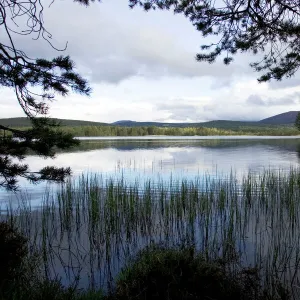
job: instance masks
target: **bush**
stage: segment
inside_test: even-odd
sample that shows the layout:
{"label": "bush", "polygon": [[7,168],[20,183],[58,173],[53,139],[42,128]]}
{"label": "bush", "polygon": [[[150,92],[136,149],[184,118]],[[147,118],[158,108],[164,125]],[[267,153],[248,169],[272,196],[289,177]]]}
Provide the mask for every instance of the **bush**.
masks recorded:
{"label": "bush", "polygon": [[137,257],[133,261],[130,266],[122,270],[117,279],[115,292],[111,295],[106,297],[99,291],[92,291],[81,293],[74,287],[64,288],[59,281],[46,280],[38,271],[38,266],[33,257],[27,256],[27,241],[16,229],[6,223],[0,222],[0,299],[11,300],[9,299],[54,300],[98,300],[102,299],[113,300],[133,299],[138,300],[154,299],[185,300],[208,299],[219,300],[286,300],[291,299],[285,288],[275,280],[271,280],[272,284],[272,292],[262,286],[258,271],[254,269],[243,269],[233,272],[229,266],[232,260],[209,260],[200,254],[196,254],[193,248],[166,248],[162,246],[151,246],[138,253]]}
{"label": "bush", "polygon": [[11,282],[20,276],[21,268],[22,263],[27,254],[27,240],[14,228],[8,224],[4,222],[0,222],[0,291],[2,292],[9,288]]}
{"label": "bush", "polygon": [[289,299],[285,292],[284,296],[273,297],[261,288],[258,272],[254,269],[245,269],[237,273],[231,273],[224,263],[216,260],[212,261],[206,260],[203,256],[194,254],[193,249],[170,249],[156,246],[148,248],[139,253],[137,257],[133,262],[131,266],[122,271],[116,283],[116,292],[113,298],[118,299],[155,299],[184,300],[201,299],[230,300],[237,299],[241,300],[284,299]]}
{"label": "bush", "polygon": [[21,300],[25,299],[38,300],[72,300],[77,299],[77,292],[75,288],[71,287],[67,288],[63,287],[59,280],[49,280],[41,279],[43,280],[31,282],[30,288],[25,289],[19,294],[22,298]]}

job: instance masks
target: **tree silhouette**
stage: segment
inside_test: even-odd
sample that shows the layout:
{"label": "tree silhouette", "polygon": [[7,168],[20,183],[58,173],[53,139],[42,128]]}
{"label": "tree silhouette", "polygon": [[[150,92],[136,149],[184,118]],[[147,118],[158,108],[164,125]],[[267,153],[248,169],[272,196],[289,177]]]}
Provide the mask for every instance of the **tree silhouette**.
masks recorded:
{"label": "tree silhouette", "polygon": [[[70,168],[64,168],[46,167],[40,170],[33,172],[29,170],[29,166],[20,162],[29,150],[46,157],[54,157],[56,148],[68,148],[79,143],[71,135],[62,133],[59,129],[59,125],[47,117],[49,103],[58,95],[67,96],[70,91],[89,96],[91,90],[86,80],[74,71],[74,64],[69,56],[59,56],[49,60],[42,58],[31,58],[23,51],[15,47],[13,34],[28,35],[36,39],[42,38],[48,41],[51,47],[51,35],[44,26],[43,13],[44,8],[41,0],[2,0],[0,4],[0,24],[1,32],[5,34],[0,43],[0,85],[14,90],[17,100],[27,117],[31,120],[32,128],[25,130],[17,130],[6,126],[0,125],[2,136],[0,136],[0,186],[9,189],[16,189],[18,176],[23,177],[33,182],[44,180],[63,181],[71,172]],[[18,20],[23,20],[27,18],[26,27],[18,27]],[[75,1],[86,5],[87,1]],[[17,32],[15,28],[21,28]]]}
{"label": "tree silhouette", "polygon": [[201,33],[204,38],[211,37],[217,41],[207,44],[200,45],[202,50],[196,57],[197,60],[212,63],[221,55],[225,64],[231,63],[234,55],[240,52],[250,52],[254,54],[262,54],[258,61],[251,64],[251,67],[256,71],[264,73],[257,79],[260,81],[267,81],[271,79],[280,80],[285,77],[290,77],[298,70],[300,63],[300,8],[299,1],[295,0],[227,0],[221,1],[207,0],[129,0],[130,7],[141,6],[147,11],[153,9],[172,10],[177,14],[182,14],[189,19],[197,31]]}
{"label": "tree silhouette", "polygon": [[[199,31],[204,38],[209,37],[216,41],[201,45],[201,52],[196,55],[196,60],[211,63],[215,62],[217,58],[221,56],[225,64],[230,64],[237,53],[243,53],[248,52],[259,56],[258,60],[250,64],[253,69],[261,74],[257,81],[261,82],[265,82],[272,79],[279,80],[293,76],[300,66],[300,4],[298,0],[226,0],[222,1],[208,0],[129,0],[129,7],[141,6],[147,11],[154,9],[171,10],[176,14],[182,14],[191,21],[192,25]],[[299,122],[297,121],[296,126],[300,130]]]}
{"label": "tree silhouette", "polygon": [[[74,69],[74,62],[67,56],[59,56],[50,60],[42,58],[31,58],[23,51],[15,47],[12,34],[33,35],[35,39],[42,38],[48,41],[51,47],[51,35],[43,24],[43,0],[1,0],[0,5],[0,27],[5,37],[0,43],[0,85],[14,90],[16,98],[26,115],[32,122],[32,128],[27,130],[17,130],[0,124],[0,129],[3,134],[0,138],[0,186],[9,189],[16,189],[18,176],[24,177],[33,182],[44,180],[62,181],[71,172],[69,168],[62,168],[46,167],[41,170],[33,172],[29,170],[29,166],[21,162],[28,150],[47,157],[54,157],[56,148],[68,148],[78,143],[71,135],[62,133],[59,129],[57,124],[47,118],[48,106],[57,94],[67,96],[70,90],[85,95],[89,95],[91,91],[86,80],[81,77]],[[299,2],[295,0],[228,0],[224,1],[202,0],[129,0],[129,7],[141,6],[147,11],[154,9],[172,10],[177,14],[183,14],[204,37],[211,37],[217,41],[201,45],[202,51],[195,56],[197,60],[213,63],[220,55],[226,65],[231,63],[235,54],[239,52],[248,52],[261,55],[258,61],[252,63],[251,67],[262,74],[258,79],[259,81],[278,80],[294,75],[300,64],[300,9]],[[96,0],[72,0],[83,5],[88,5]],[[27,19],[25,28],[11,25],[18,25],[18,20]]]}

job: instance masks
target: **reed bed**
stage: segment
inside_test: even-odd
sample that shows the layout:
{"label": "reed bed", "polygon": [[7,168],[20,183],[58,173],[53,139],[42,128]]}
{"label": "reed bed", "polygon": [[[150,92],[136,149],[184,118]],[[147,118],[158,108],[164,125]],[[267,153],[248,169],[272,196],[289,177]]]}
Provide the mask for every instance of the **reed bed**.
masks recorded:
{"label": "reed bed", "polygon": [[295,299],[299,298],[300,230],[299,216],[300,212],[300,171],[292,168],[289,172],[267,171],[257,174],[247,174],[239,179],[232,174],[222,178],[211,177],[207,175],[190,180],[150,180],[143,182],[126,183],[125,179],[106,179],[99,175],[84,175],[63,185],[54,193],[45,193],[40,208],[33,208],[28,200],[20,201],[18,209],[8,206],[7,211],[2,217],[18,226],[29,240],[30,251],[40,253],[42,260],[41,269],[48,278],[60,278],[65,285],[77,283],[80,288],[94,288],[113,289],[116,276],[122,267],[126,266],[138,251],[149,245],[160,243],[170,246],[181,244],[192,245],[211,259],[221,258],[227,261],[232,261],[232,268],[251,266],[259,270],[264,279],[264,283],[272,287],[276,281],[281,281],[290,287]]}

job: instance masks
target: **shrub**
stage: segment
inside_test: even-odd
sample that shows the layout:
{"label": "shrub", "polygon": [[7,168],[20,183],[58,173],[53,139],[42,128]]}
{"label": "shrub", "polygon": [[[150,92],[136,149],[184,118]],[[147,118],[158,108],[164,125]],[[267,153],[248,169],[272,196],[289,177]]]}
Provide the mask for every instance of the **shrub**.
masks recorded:
{"label": "shrub", "polygon": [[116,283],[116,292],[113,298],[118,299],[155,299],[184,300],[201,299],[230,300],[237,299],[241,300],[284,299],[288,299],[280,296],[276,298],[270,296],[261,286],[257,270],[253,269],[245,269],[239,272],[231,273],[222,260],[213,260],[209,261],[200,255],[196,255],[192,249],[170,249],[156,246],[150,247],[140,252],[129,268],[123,269]]}
{"label": "shrub", "polygon": [[22,263],[27,254],[27,240],[12,226],[4,222],[0,222],[0,291],[2,292],[7,289],[10,285],[12,281],[20,276],[21,268]]}
{"label": "shrub", "polygon": [[81,294],[77,291],[75,286],[64,287],[59,280],[47,280],[39,271],[39,257],[34,255],[28,255],[27,246],[27,239],[20,234],[14,227],[4,222],[0,222],[0,300],[7,300],[13,299],[24,300],[80,300],[90,300],[99,299],[103,296],[100,291],[92,293],[91,292]]}
{"label": "shrub", "polygon": [[22,298],[21,300],[25,299],[38,300],[73,300],[77,298],[77,292],[75,288],[71,287],[67,288],[63,287],[60,281],[58,280],[47,280],[43,279],[39,281],[35,281],[31,283],[30,289],[25,290],[20,294]]}

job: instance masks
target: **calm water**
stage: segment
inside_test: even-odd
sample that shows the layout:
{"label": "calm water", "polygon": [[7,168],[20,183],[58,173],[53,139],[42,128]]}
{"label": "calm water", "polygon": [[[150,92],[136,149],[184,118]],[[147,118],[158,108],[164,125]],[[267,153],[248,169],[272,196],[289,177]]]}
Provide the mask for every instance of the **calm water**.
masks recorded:
{"label": "calm water", "polygon": [[[33,244],[40,246],[47,255],[45,262],[48,277],[53,278],[59,276],[66,285],[74,282],[75,278],[80,277],[79,287],[83,288],[93,286],[107,288],[107,284],[120,270],[132,254],[152,242],[174,242],[190,237],[204,250],[207,241],[218,243],[227,238],[224,233],[233,232],[232,243],[243,255],[245,262],[264,261],[266,266],[272,265],[274,256],[280,267],[287,256],[286,249],[294,249],[289,256],[294,260],[285,262],[292,265],[300,264],[300,226],[298,220],[300,216],[299,192],[298,181],[295,181],[293,188],[285,189],[290,183],[280,186],[271,181],[266,186],[268,196],[267,202],[259,192],[255,200],[247,198],[247,191],[241,193],[238,186],[224,185],[227,195],[226,200],[213,204],[214,199],[220,199],[220,186],[216,186],[214,197],[206,201],[200,198],[187,201],[183,207],[180,195],[177,202],[178,208],[169,205],[169,199],[161,202],[151,190],[152,196],[151,205],[147,206],[147,200],[134,202],[131,207],[129,197],[122,203],[117,204],[126,192],[116,195],[112,203],[105,205],[107,197],[97,193],[97,189],[87,192],[82,188],[73,190],[70,199],[67,192],[59,205],[54,195],[55,205],[36,210],[45,197],[45,190],[54,191],[60,186],[43,184],[32,185],[20,180],[20,192],[15,194],[0,191],[0,209],[5,210],[8,204],[15,209],[24,199],[29,201],[31,208],[20,213],[16,219],[18,225]],[[82,173],[98,173],[104,181],[108,178],[118,179],[124,178],[127,183],[132,183],[137,179],[141,182],[150,179],[154,182],[174,179],[191,179],[207,177],[218,178],[225,178],[232,174],[238,179],[249,173],[260,174],[265,170],[278,170],[285,172],[299,167],[300,159],[300,137],[246,137],[209,137],[203,138],[187,137],[95,138],[91,140],[84,139],[79,147],[63,153],[58,153],[54,160],[46,160],[30,154],[25,160],[34,171],[46,165],[72,167],[75,183]],[[1,216],[5,218],[5,211]]]}
{"label": "calm water", "polygon": [[[137,179],[141,181],[148,179],[159,180],[169,180],[171,176],[175,179],[183,178],[192,179],[198,176],[208,175],[221,177],[227,176],[232,172],[238,177],[250,171],[257,173],[266,169],[279,170],[288,170],[292,167],[298,167],[300,162],[300,137],[262,137],[248,136],[230,137],[226,136],[214,137],[152,137],[118,137],[80,138],[82,141],[81,146],[64,153],[58,153],[55,159],[46,159],[32,155],[26,158],[25,163],[29,164],[32,170],[37,170],[46,165],[52,165],[62,167],[71,166],[74,178],[83,173],[100,173],[104,178],[109,177],[119,178],[123,176],[127,182],[132,182]],[[0,191],[0,197],[2,204],[19,197],[25,193],[30,196],[32,203],[38,205],[46,187],[51,190],[55,189],[56,185],[43,184],[33,185],[21,180],[20,185],[20,192],[16,194]]]}

